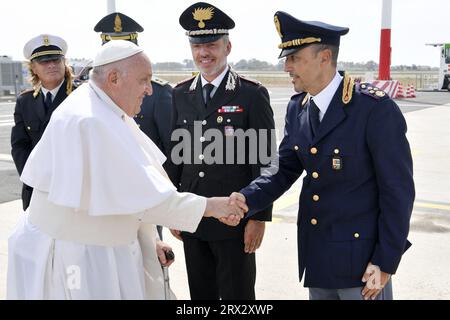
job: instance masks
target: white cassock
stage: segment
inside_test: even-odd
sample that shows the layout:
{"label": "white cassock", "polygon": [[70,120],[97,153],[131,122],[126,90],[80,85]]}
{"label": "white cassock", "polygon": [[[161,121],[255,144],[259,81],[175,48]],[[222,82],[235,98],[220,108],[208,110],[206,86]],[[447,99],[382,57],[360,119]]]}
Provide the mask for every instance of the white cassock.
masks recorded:
{"label": "white cassock", "polygon": [[106,94],[93,83],[80,85],[55,111],[41,139],[32,152],[22,173],[21,180],[34,188],[33,196],[29,207],[9,240],[7,299],[164,299],[163,274],[156,255],[156,224],[179,230],[194,232],[202,218],[206,205],[206,198],[187,193],[178,193],[161,167],[166,158],[147,136],[141,132],[132,118],[128,117]]}

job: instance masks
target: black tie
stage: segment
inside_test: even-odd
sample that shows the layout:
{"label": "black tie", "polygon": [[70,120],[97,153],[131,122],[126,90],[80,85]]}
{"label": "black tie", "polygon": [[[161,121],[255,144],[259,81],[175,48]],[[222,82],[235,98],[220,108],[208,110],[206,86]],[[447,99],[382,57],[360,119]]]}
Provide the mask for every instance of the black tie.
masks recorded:
{"label": "black tie", "polygon": [[48,114],[52,104],[52,95],[50,91],[48,91],[46,95],[46,97],[44,103],[45,108],[46,112],[46,114]]}
{"label": "black tie", "polygon": [[205,94],[205,108],[211,99],[211,94],[212,90],[216,87],[213,84],[209,83],[208,83],[204,86]]}
{"label": "black tie", "polygon": [[320,123],[319,112],[320,110],[311,97],[309,107],[309,113],[310,121],[313,137],[317,134]]}

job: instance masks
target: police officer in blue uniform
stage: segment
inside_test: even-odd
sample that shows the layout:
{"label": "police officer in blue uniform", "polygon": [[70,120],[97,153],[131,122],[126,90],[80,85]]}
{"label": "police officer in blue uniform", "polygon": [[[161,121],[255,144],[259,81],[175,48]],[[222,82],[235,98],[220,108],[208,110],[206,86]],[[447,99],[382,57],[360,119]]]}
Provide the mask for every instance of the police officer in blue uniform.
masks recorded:
{"label": "police officer in blue uniform", "polygon": [[[53,112],[72,91],[75,87],[73,84],[73,76],[70,67],[66,64],[65,55],[67,51],[67,44],[65,40],[58,36],[47,34],[43,34],[33,38],[26,43],[23,50],[25,58],[29,61],[28,65],[33,89],[22,92],[17,99],[14,114],[14,120],[15,124],[12,129],[11,136],[11,151],[13,159],[19,174],[20,175],[31,152],[40,139],[48,123]],[[24,184],[23,183],[22,194],[23,211],[28,208],[31,198],[33,188]]]}
{"label": "police officer in blue uniform", "polygon": [[292,97],[288,105],[285,123],[285,136],[279,148],[279,166],[276,174],[258,178],[232,197],[248,202],[250,216],[271,203],[289,189],[302,173],[306,172],[299,201],[298,226],[298,256],[300,281],[304,277],[304,286],[309,287],[310,299],[392,299],[392,289],[390,275],[395,274],[402,256],[410,245],[407,238],[415,194],[411,152],[406,136],[406,122],[396,103],[382,91],[368,83],[357,84],[351,78],[336,71],[340,37],[348,32],[348,28],[339,27],[313,21],[301,21],[284,12],[277,12],[273,18],[282,43],[278,46],[281,50],[280,58],[285,58],[285,71],[290,73],[297,94]]}
{"label": "police officer in blue uniform", "polygon": [[[153,92],[150,96],[145,96],[142,103],[140,112],[133,117],[139,127],[158,147],[168,158],[168,151],[170,147],[170,127],[172,104],[172,88],[168,81],[153,76],[151,80]],[[114,12],[102,18],[95,26],[93,31],[101,32],[102,45],[112,40],[128,40],[138,45],[138,33],[144,31],[144,28],[133,19],[122,13],[118,12]],[[161,240],[162,238],[162,227],[158,225],[158,232]]]}
{"label": "police officer in blue uniform", "polygon": [[[156,77],[152,77],[152,87],[153,91],[152,95],[145,97],[142,104],[140,113],[135,116],[135,120],[140,128],[160,149],[166,156],[169,147],[170,137],[170,130],[172,95],[172,88],[168,82]],[[144,31],[143,27],[134,20],[123,13],[118,12],[114,12],[102,18],[94,27],[94,31],[101,32],[102,45],[111,40],[128,40],[138,45],[138,33]]]}
{"label": "police officer in blue uniform", "polygon": [[[173,107],[173,127],[189,133],[189,144],[194,147],[182,149],[183,159],[189,159],[174,167],[169,172],[171,178],[180,191],[190,192],[204,196],[224,196],[245,186],[258,176],[264,163],[259,156],[256,162],[249,161],[251,149],[248,140],[241,154],[219,143],[219,151],[210,154],[207,150],[217,143],[214,138],[210,138],[207,133],[214,130],[224,144],[234,138],[237,131],[251,129],[268,131],[267,147],[263,154],[270,155],[270,132],[274,127],[273,113],[266,88],[259,83],[242,77],[228,66],[227,57],[231,50],[231,43],[227,35],[235,24],[231,18],[218,8],[210,4],[201,2],[190,6],[181,15],[179,21],[188,36],[194,61],[201,72],[199,74],[180,83],[174,88]],[[264,234],[265,221],[271,221],[272,205],[268,204],[249,220],[241,221],[240,225],[233,228],[207,218],[202,219],[195,233],[172,231],[176,237],[183,240],[191,299],[256,299],[254,290],[256,273],[255,252],[260,245]],[[247,156],[240,164],[237,159],[241,155]],[[258,141],[252,141],[253,146],[258,146]],[[199,151],[193,145],[199,145]]]}

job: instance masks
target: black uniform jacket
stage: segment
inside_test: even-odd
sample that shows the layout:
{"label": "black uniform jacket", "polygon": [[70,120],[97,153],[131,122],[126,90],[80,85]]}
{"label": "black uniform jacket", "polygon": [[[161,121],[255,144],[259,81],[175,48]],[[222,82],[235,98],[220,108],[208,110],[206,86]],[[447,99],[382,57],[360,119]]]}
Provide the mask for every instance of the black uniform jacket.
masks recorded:
{"label": "black uniform jacket", "polygon": [[[44,98],[41,90],[37,96],[33,96],[34,91],[30,90],[23,92],[17,99],[14,114],[14,118],[15,124],[12,129],[11,136],[11,153],[19,175],[21,175],[26,162],[32,150],[39,141],[50,119],[52,113],[62,102],[67,96],[67,82],[64,81],[52,103],[50,110],[46,114],[44,103]],[[32,188],[24,184],[22,190],[23,209],[28,208],[31,198],[32,192]]]}
{"label": "black uniform jacket", "polygon": [[[169,175],[179,191],[190,192],[207,197],[218,196],[227,196],[247,185],[255,178],[260,175],[262,167],[269,164],[270,160],[264,162],[260,154],[271,156],[270,151],[271,142],[275,142],[275,138],[270,136],[274,131],[274,120],[267,89],[258,83],[244,78],[230,69],[207,106],[205,105],[202,93],[201,80],[199,75],[179,84],[174,88],[173,97],[173,110],[172,125],[173,129],[182,129],[190,135],[185,139],[181,138],[180,142],[172,141],[172,164],[168,169]],[[193,236],[207,241],[229,239],[242,237],[244,228],[247,220],[243,220],[238,227],[229,227],[212,218],[204,218]],[[261,129],[268,129],[269,133],[260,136],[256,135],[256,139],[248,139],[239,147],[236,136],[251,128],[257,132]],[[251,218],[256,220],[271,221],[272,205],[270,204]],[[183,162],[178,165],[173,165],[174,154],[183,155]],[[263,139],[267,139],[266,145],[258,145]],[[176,132],[172,132],[172,140],[176,140]],[[225,147],[229,142],[231,147]],[[184,146],[180,153],[180,146]],[[234,148],[231,143],[234,139]]]}

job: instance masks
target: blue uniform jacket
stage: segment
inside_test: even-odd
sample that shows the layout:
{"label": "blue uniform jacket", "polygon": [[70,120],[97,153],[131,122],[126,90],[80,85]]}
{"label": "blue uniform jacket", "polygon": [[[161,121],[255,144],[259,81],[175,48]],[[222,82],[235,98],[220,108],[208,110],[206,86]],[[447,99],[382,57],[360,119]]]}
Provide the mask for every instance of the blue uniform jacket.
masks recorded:
{"label": "blue uniform jacket", "polygon": [[343,103],[344,85],[349,85],[345,78],[336,92],[322,121],[316,136],[312,139],[305,101],[305,93],[294,95],[288,105],[285,123],[285,135],[279,148],[279,167],[276,174],[269,176],[261,176],[241,191],[245,196],[250,209],[249,216],[271,203],[280,196],[306,171],[299,201],[298,226],[298,256],[300,281],[305,271],[305,287],[334,288],[346,288],[363,286],[361,279],[369,261],[379,266],[383,272],[395,274],[403,253],[410,245],[407,238],[415,194],[413,178],[412,159],[409,144],[405,135],[407,129],[405,120],[397,104],[381,91],[367,84],[355,85],[350,102]]}

